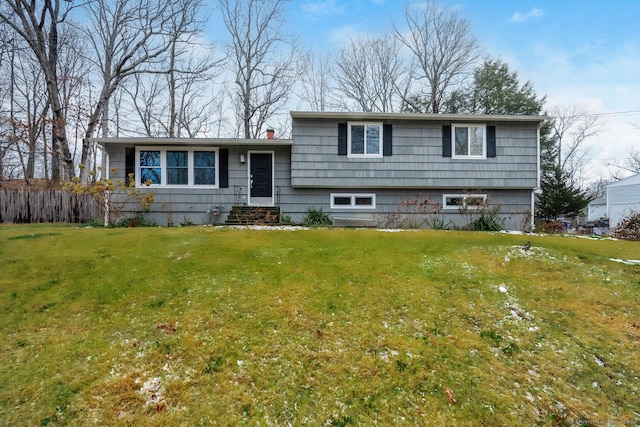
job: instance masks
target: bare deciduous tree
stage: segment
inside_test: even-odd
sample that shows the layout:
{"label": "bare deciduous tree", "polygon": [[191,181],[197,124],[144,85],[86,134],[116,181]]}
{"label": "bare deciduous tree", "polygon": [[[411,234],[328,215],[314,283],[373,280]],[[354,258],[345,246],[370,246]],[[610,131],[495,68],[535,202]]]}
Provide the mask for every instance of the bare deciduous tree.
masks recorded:
{"label": "bare deciduous tree", "polygon": [[[42,146],[41,139],[46,128],[47,116],[49,105],[47,93],[43,83],[43,73],[40,66],[23,50],[13,51],[11,59],[10,82],[10,111],[11,139],[14,151],[17,155],[22,169],[22,174],[27,184],[35,177],[36,159],[38,149]],[[41,153],[46,156],[46,147],[42,147]]]}
{"label": "bare deciduous tree", "polygon": [[[90,24],[86,30],[86,35],[94,51],[92,60],[97,70],[101,73],[100,92],[90,115],[83,143],[81,162],[86,164],[90,150],[89,138],[94,137],[99,127],[104,137],[109,135],[109,99],[124,79],[135,74],[160,72],[157,66],[163,60],[162,56],[171,48],[172,44],[179,36],[174,29],[191,27],[196,20],[197,11],[200,4],[200,0],[138,0],[134,2],[126,0],[95,0],[86,4],[86,9],[90,19]],[[80,175],[85,181],[87,177]]]}
{"label": "bare deciduous tree", "polygon": [[635,174],[640,173],[640,150],[633,147],[629,147],[627,153],[627,157],[620,160],[608,162],[607,165],[614,171],[611,173],[613,180],[617,180],[621,179],[629,173]]}
{"label": "bare deciduous tree", "polygon": [[184,26],[181,22],[176,22],[172,31],[177,37],[171,40],[165,61],[157,65],[157,73],[135,74],[133,84],[122,86],[128,97],[142,126],[142,133],[147,136],[192,137],[205,132],[214,124],[216,112],[212,111],[217,97],[210,94],[210,88],[215,77],[220,74],[216,67],[223,61],[214,59],[214,50],[200,41],[197,34],[200,26],[195,21],[193,26]]}
{"label": "bare deciduous tree", "polygon": [[3,107],[5,100],[8,96],[10,85],[5,74],[6,69],[5,65],[10,54],[12,47],[13,38],[8,26],[4,22],[0,21],[0,187],[5,177],[5,159],[8,152],[9,140],[2,134],[8,123],[8,116]]}
{"label": "bare deciduous tree", "polygon": [[327,57],[322,55],[317,57],[312,53],[308,53],[305,58],[304,62],[304,68],[301,73],[300,82],[300,97],[303,104],[311,111],[326,111],[330,109],[331,88],[330,83],[332,70]]}
{"label": "bare deciduous tree", "polygon": [[361,110],[367,112],[375,111],[384,112],[392,112],[398,107],[397,102],[399,98],[398,87],[402,85],[404,67],[399,55],[399,43],[395,38],[387,36],[377,38],[371,37],[365,37],[353,40],[340,53],[335,59],[335,79],[339,93],[356,102]]}
{"label": "bare deciduous tree", "polygon": [[221,73],[212,70],[223,61],[214,59],[213,49],[198,41],[198,33],[202,30],[204,22],[196,20],[196,11],[200,6],[200,0],[193,0],[184,4],[193,9],[193,13],[183,15],[180,20],[174,20],[171,32],[177,36],[171,40],[168,52],[167,65],[167,77],[169,101],[168,137],[183,136],[193,137],[198,133],[205,130],[210,118],[206,117],[213,102],[211,98],[205,99],[206,93],[205,85],[210,84],[213,78]]}
{"label": "bare deciduous tree", "polygon": [[219,6],[228,32],[231,38],[228,46],[235,79],[234,105],[237,110],[237,115],[245,138],[257,138],[261,134],[263,126],[284,106],[298,75],[298,48],[293,38],[285,34],[284,27],[285,23],[283,5],[286,0],[219,0]]}
{"label": "bare deciduous tree", "polygon": [[[405,20],[408,28],[406,32],[399,29],[394,26],[393,31],[398,40],[409,49],[417,65],[414,81],[419,82],[426,79],[427,85],[426,94],[415,97],[405,97],[403,101],[408,104],[409,108],[416,111],[435,113],[440,113],[448,91],[457,86],[470,72],[474,64],[480,59],[481,53],[477,42],[471,31],[470,23],[455,11],[448,10],[443,6],[434,2],[430,2],[423,5],[407,5],[405,11]],[[428,102],[424,105],[416,105],[412,100],[425,98]]]}
{"label": "bare deciduous tree", "polygon": [[74,174],[74,163],[69,148],[66,132],[66,124],[58,84],[59,31],[73,7],[72,2],[60,0],[45,0],[40,2],[21,0],[3,0],[0,10],[0,20],[12,28],[16,35],[27,43],[43,72],[52,115],[53,148],[56,154],[53,158],[52,179],[58,180],[66,176],[70,179]]}
{"label": "bare deciduous tree", "polygon": [[553,133],[553,137],[557,145],[557,164],[560,169],[570,173],[575,177],[581,174],[587,159],[587,151],[584,146],[584,142],[588,139],[597,135],[601,130],[603,125],[598,115],[592,114],[584,107],[572,106],[567,107],[555,107],[548,113],[552,117],[551,122]]}

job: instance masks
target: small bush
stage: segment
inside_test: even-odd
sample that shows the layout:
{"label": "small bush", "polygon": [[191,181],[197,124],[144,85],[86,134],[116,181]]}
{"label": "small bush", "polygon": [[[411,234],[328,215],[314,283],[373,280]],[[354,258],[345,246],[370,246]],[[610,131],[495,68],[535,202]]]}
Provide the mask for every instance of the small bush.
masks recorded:
{"label": "small bush", "polygon": [[156,225],[155,221],[145,219],[141,213],[137,213],[137,214],[131,217],[125,218],[121,220],[116,223],[116,227],[132,228],[137,227],[155,227]]}
{"label": "small bush", "polygon": [[395,212],[387,214],[379,219],[378,224],[378,228],[394,228],[417,229],[425,226],[432,229],[448,229],[452,227],[452,223],[448,221],[441,215],[442,203],[432,201],[429,197],[411,196],[401,200],[399,205]]}
{"label": "small bush", "polygon": [[499,231],[503,229],[502,222],[501,218],[496,213],[490,212],[488,213],[483,213],[476,219],[475,219],[471,225],[474,231]]}
{"label": "small bush", "polygon": [[463,217],[466,218],[467,224],[464,228],[475,231],[499,231],[503,229],[503,220],[499,215],[502,209],[502,205],[491,206],[488,198],[484,199],[477,197],[469,197],[465,203],[460,208],[460,212]]}
{"label": "small bush", "polygon": [[640,212],[632,211],[629,215],[622,219],[615,227],[613,233],[614,237],[625,239],[634,240],[640,240]]}
{"label": "small bush", "polygon": [[[127,180],[123,181],[119,179],[113,180],[104,178],[92,183],[86,184],[82,182],[78,176],[74,177],[68,182],[64,183],[61,189],[74,194],[90,194],[97,200],[106,206],[109,225],[118,224],[126,213],[131,203],[135,204],[147,212],[151,209],[155,199],[154,192],[143,191],[136,187],[136,182],[132,173],[130,173]],[[152,182],[148,181],[143,184],[149,187]],[[117,168],[111,168],[112,173],[117,172]],[[90,176],[95,176],[95,171],[90,171]],[[84,168],[83,164],[78,167]],[[98,169],[102,172],[102,167]]]}
{"label": "small bush", "polygon": [[282,215],[280,218],[280,223],[284,225],[291,225],[293,224],[292,217],[289,215]]}
{"label": "small bush", "polygon": [[184,227],[187,226],[193,226],[194,224],[190,219],[185,216],[181,222],[180,221],[180,225]]}
{"label": "small bush", "polygon": [[561,233],[564,229],[565,225],[562,221],[556,220],[551,220],[553,221],[549,221],[542,223],[542,231],[546,233],[556,233],[554,234]]}
{"label": "small bush", "polygon": [[308,208],[305,215],[303,219],[303,224],[306,226],[322,226],[331,225],[332,221],[327,213],[323,212],[322,208],[317,209],[313,208]]}

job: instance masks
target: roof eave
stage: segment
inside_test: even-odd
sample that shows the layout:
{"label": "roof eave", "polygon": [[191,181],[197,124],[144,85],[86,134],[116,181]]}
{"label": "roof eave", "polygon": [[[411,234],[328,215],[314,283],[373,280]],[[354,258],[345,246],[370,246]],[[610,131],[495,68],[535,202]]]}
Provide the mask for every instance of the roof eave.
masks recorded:
{"label": "roof eave", "polygon": [[294,140],[288,139],[251,139],[229,138],[165,138],[143,137],[126,137],[124,138],[90,138],[89,141],[102,145],[107,143],[112,144],[143,145],[168,145],[191,146],[291,146]]}
{"label": "roof eave", "polygon": [[486,122],[491,121],[500,122],[530,122],[539,123],[548,119],[548,116],[540,115],[488,115],[466,114],[434,114],[412,113],[392,113],[370,112],[322,112],[300,111],[293,111],[289,113],[293,119],[322,119],[345,120],[394,120],[417,121],[441,121],[464,122]]}

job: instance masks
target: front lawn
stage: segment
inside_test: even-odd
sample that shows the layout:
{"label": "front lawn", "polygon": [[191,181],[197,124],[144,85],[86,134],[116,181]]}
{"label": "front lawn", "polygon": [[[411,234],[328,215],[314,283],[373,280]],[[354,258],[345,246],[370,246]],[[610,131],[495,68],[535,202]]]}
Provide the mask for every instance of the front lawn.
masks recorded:
{"label": "front lawn", "polygon": [[[4,425],[328,425],[572,425],[640,423],[640,266],[611,260],[640,260],[640,242],[486,233],[431,231],[384,232],[373,230],[326,229],[304,230],[253,230],[204,227],[117,229],[81,228],[54,225],[0,226],[0,418]],[[529,239],[531,250],[520,248]]]}

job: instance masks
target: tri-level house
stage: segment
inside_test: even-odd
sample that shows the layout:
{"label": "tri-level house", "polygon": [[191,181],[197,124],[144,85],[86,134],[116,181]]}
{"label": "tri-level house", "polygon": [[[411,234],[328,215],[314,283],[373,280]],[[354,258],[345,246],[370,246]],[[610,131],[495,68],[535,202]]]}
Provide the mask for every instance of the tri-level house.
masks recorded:
{"label": "tri-level house", "polygon": [[290,216],[294,222],[301,221],[307,210],[321,208],[338,224],[375,225],[396,212],[409,199],[425,200],[441,207],[440,215],[452,224],[463,225],[462,210],[482,204],[498,208],[506,228],[519,229],[533,218],[534,199],[540,185],[540,145],[539,130],[546,117],[532,116],[318,112],[292,112],[292,139],[277,139],[269,130],[266,139],[235,139],[115,138],[97,139],[104,152],[104,168],[111,177],[123,180],[132,172],[137,187],[155,193],[155,202],[147,215],[160,224],[185,221],[196,224],[232,222],[244,208]]}

